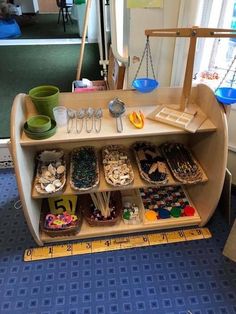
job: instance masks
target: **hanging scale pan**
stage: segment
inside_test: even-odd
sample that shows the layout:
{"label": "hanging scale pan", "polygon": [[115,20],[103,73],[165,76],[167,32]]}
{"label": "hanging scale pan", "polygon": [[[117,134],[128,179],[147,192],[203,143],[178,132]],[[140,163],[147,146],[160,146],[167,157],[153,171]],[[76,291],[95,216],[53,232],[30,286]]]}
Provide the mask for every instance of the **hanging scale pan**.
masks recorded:
{"label": "hanging scale pan", "polygon": [[[153,66],[149,41],[149,36],[147,36],[146,44],[145,47],[139,66],[134,79],[132,83],[132,86],[137,90],[142,93],[147,93],[152,91],[157,88],[159,84],[155,77]],[[145,55],[146,55],[146,71],[147,77],[136,78],[139,72],[139,71]],[[148,64],[150,60],[150,62],[153,76],[153,79],[149,78],[148,75]]]}
{"label": "hanging scale pan", "polygon": [[221,87],[216,90],[215,95],[218,101],[222,103],[227,105],[231,104],[236,103],[236,89],[231,87]]}
{"label": "hanging scale pan", "polygon": [[230,65],[220,83],[216,89],[215,91],[215,95],[218,101],[224,104],[229,105],[235,103],[236,103],[236,89],[232,87],[233,84],[235,80],[236,74],[236,68],[235,68],[233,76],[230,87],[221,87],[221,86],[223,82],[226,78],[234,64],[236,60],[236,56],[235,55]]}

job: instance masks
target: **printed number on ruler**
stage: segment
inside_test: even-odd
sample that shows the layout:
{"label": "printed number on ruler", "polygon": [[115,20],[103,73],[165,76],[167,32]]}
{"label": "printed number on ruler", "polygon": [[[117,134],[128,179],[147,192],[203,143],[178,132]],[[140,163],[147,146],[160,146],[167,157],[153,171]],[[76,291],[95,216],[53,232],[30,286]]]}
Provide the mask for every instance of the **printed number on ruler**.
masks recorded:
{"label": "printed number on ruler", "polygon": [[77,196],[73,195],[67,195],[69,196],[64,195],[60,195],[62,196],[48,198],[48,202],[50,210],[51,213],[56,214],[56,215],[61,214],[66,211],[67,213],[71,214],[75,214],[77,200]]}

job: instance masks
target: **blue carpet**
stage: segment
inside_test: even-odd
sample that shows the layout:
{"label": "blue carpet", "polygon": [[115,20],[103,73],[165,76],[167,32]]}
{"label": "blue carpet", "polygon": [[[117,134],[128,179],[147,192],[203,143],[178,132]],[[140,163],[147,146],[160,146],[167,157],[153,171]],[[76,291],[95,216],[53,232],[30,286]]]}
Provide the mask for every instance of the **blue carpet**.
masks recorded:
{"label": "blue carpet", "polygon": [[[27,263],[23,261],[24,249],[36,246],[27,228],[24,218],[20,209],[15,209],[14,205],[18,199],[18,192],[14,172],[10,170],[0,170],[0,209],[1,213],[0,230],[0,313],[45,314],[108,314],[122,313],[199,314],[231,314],[236,313],[236,263],[232,262],[222,255],[222,250],[229,232],[229,228],[217,211],[208,226],[213,235],[212,239],[155,246],[88,255],[75,256]],[[233,204],[236,204],[236,198],[233,196]]]}

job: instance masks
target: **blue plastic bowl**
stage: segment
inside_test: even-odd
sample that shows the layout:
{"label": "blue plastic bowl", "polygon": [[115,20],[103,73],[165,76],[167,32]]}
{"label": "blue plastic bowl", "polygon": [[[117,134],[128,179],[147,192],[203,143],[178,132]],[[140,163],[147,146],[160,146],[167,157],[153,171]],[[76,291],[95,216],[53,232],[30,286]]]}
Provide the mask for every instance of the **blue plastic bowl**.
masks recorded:
{"label": "blue plastic bowl", "polygon": [[137,90],[142,93],[147,93],[152,91],[158,87],[159,83],[155,79],[145,78],[138,78],[133,81],[132,86]]}
{"label": "blue plastic bowl", "polygon": [[222,103],[227,105],[231,104],[236,103],[236,89],[228,87],[221,87],[223,88],[218,88],[215,93],[215,95],[218,101],[222,102]]}

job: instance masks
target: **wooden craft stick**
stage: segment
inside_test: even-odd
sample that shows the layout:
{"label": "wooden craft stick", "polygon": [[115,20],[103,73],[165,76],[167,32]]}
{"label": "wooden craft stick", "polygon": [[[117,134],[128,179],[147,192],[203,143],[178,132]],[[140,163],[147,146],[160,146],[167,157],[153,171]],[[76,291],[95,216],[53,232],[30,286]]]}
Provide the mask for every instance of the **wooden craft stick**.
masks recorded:
{"label": "wooden craft stick", "polygon": [[97,209],[100,209],[99,206],[97,199],[95,195],[95,193],[90,193],[92,200],[94,204]]}

